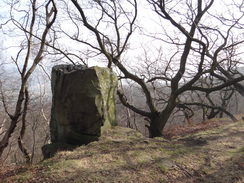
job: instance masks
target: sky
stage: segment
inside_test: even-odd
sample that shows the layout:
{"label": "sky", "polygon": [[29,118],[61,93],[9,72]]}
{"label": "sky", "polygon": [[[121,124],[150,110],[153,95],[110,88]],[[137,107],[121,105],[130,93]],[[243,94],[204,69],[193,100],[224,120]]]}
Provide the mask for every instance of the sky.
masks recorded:
{"label": "sky", "polygon": [[[158,57],[155,52],[156,49],[164,51],[165,56],[170,57],[174,52],[175,47],[168,44],[165,44],[160,40],[153,39],[149,36],[155,36],[159,38],[163,36],[162,27],[166,33],[174,32],[169,22],[160,20],[158,18],[151,10],[152,7],[147,4],[146,1],[139,1],[140,8],[139,8],[137,25],[138,27],[133,34],[129,43],[129,51],[125,53],[123,58],[128,64],[135,65],[139,65],[134,60],[142,59],[139,57],[143,57],[145,53],[145,48],[147,51],[148,57],[154,57],[156,58],[151,58],[156,60]],[[2,42],[2,47],[12,47],[4,54],[14,58],[15,58],[19,48],[17,47],[21,39],[17,32],[12,30],[9,33],[8,30],[12,24],[7,25],[1,26],[1,31],[0,31]],[[60,45],[66,45],[60,48],[68,49],[79,52],[82,50],[83,53],[86,52],[86,47],[80,44],[70,41],[70,39],[62,37],[59,41]],[[229,9],[223,8],[224,1],[220,0],[215,0],[215,5],[211,8],[211,12],[223,13],[223,11],[225,15],[228,10]],[[75,33],[70,27],[72,27],[70,23],[66,20],[65,13],[58,15],[63,17],[61,19],[66,21],[59,25],[68,32]],[[83,57],[85,60],[89,60],[89,65],[100,65],[105,66],[106,64],[100,61],[101,57],[99,57],[96,59],[92,57],[91,58],[84,56]],[[1,11],[0,15],[2,19],[2,17],[6,16],[9,10],[6,6],[3,6],[3,0],[0,1]],[[90,38],[90,36],[87,31],[82,30],[85,31],[81,33],[83,37]],[[207,19],[204,21],[208,21],[208,24],[217,24],[217,22],[213,22]],[[240,16],[236,12],[231,13],[233,14],[235,13],[235,16]],[[180,42],[184,41],[181,37],[177,37],[177,39],[182,39]],[[28,2],[27,0],[23,0],[20,2]],[[140,27],[144,27],[144,30],[140,29]],[[7,36],[4,36],[3,33],[8,34]],[[240,0],[233,2],[242,2]],[[1,20],[1,24],[5,21]],[[141,34],[148,34],[146,36]],[[87,14],[90,15],[91,11]],[[172,2],[178,2],[177,0]],[[20,5],[18,8],[22,8]],[[229,4],[231,1],[228,1]],[[177,30],[175,33],[177,34]]]}

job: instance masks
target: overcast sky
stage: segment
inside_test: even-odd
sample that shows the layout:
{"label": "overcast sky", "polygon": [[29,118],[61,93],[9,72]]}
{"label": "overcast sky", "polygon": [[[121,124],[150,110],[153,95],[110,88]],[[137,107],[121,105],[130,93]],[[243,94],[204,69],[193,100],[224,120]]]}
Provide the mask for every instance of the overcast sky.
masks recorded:
{"label": "overcast sky", "polygon": [[[156,54],[151,50],[159,49],[160,46],[166,52],[170,54],[171,46],[161,42],[141,34],[153,35],[152,34],[161,38],[164,35],[161,35],[163,29],[169,33],[174,31],[170,23],[161,19],[151,10],[153,6],[149,6],[146,1],[139,1],[139,8],[137,24],[139,27],[143,27],[143,29],[137,29],[131,38],[129,46],[130,51],[126,53],[124,59],[130,63],[129,58],[137,59],[140,55],[144,54],[144,49],[149,49],[147,54],[151,54],[152,57]],[[19,49],[18,47],[19,43],[22,38],[18,34],[18,32],[10,29],[11,23],[1,26],[0,36],[0,40],[3,44],[2,47],[12,47],[4,54],[10,56],[15,57]],[[228,8],[225,4],[224,0],[215,0],[213,7],[212,6],[209,13],[222,13],[226,15],[230,13],[236,16],[241,16],[235,9],[232,13],[232,8],[229,4]],[[84,51],[87,48],[81,45],[77,46],[77,44],[64,37],[62,42],[60,39],[60,43],[65,44],[71,49],[79,51],[82,50]],[[0,14],[1,18],[1,24],[5,23],[4,17],[9,14],[9,9],[7,5],[4,5],[4,1],[0,0],[1,12]],[[73,31],[70,26],[65,20],[61,25],[71,32]],[[215,26],[219,23],[214,20],[207,19],[203,21],[208,21],[208,24]],[[95,65],[100,64],[97,62],[91,62],[90,65]],[[235,0],[236,3],[242,2],[242,0]],[[244,36],[242,29],[239,34]],[[27,0],[23,0],[20,2],[28,2]],[[64,16],[67,14],[59,14],[60,16]],[[233,1],[229,0],[227,3],[231,3]],[[23,4],[17,8],[21,9]],[[173,17],[177,19],[179,17]],[[167,39],[165,36],[163,39]],[[185,38],[183,37],[182,42]],[[132,62],[132,64],[136,62]],[[61,18],[64,19],[64,17]],[[181,39],[181,37],[178,38]]]}

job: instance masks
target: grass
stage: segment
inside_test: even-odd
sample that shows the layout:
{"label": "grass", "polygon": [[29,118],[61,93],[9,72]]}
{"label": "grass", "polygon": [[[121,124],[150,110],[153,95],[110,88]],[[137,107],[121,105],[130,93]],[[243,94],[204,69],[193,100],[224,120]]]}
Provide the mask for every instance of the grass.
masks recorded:
{"label": "grass", "polygon": [[203,183],[220,183],[224,182],[233,183],[239,183],[244,182],[244,149],[243,145],[244,139],[244,121],[233,123],[229,123],[218,127],[192,134],[183,137],[173,138],[173,140],[168,140],[161,138],[147,139],[137,132],[133,130],[119,127],[107,131],[105,136],[101,137],[99,141],[90,144],[86,146],[81,146],[72,151],[63,151],[58,153],[52,158],[30,167],[26,166],[23,170],[10,175],[1,176],[0,182],[62,182],[66,183],[71,182],[99,182],[103,183],[122,182],[147,182],[152,183],[156,182]]}

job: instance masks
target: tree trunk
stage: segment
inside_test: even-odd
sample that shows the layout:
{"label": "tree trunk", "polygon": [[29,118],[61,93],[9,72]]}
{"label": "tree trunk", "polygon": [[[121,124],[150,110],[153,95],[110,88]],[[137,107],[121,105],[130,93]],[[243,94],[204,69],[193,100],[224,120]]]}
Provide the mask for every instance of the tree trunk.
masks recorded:
{"label": "tree trunk", "polygon": [[176,106],[176,104],[175,99],[172,98],[169,102],[165,109],[157,116],[152,119],[151,122],[149,129],[149,137],[151,138],[163,136],[162,132],[170,117],[172,113],[172,112]]}
{"label": "tree trunk", "polygon": [[28,109],[29,99],[29,94],[28,89],[26,86],[25,95],[25,99],[23,112],[22,117],[22,126],[20,132],[20,134],[18,138],[18,145],[20,149],[23,154],[27,164],[31,163],[31,156],[28,152],[28,150],[25,145],[23,141],[24,135],[25,137],[26,127],[26,118]]}
{"label": "tree trunk", "polygon": [[17,124],[17,119],[13,120],[12,119],[10,126],[7,130],[4,136],[0,142],[0,158],[4,150],[8,145],[9,141],[9,139],[14,131],[15,128]]}
{"label": "tree trunk", "polygon": [[15,112],[13,116],[10,116],[11,120],[10,126],[8,128],[2,139],[0,141],[0,157],[1,157],[4,150],[8,145],[9,141],[9,140],[15,129],[19,120],[20,115],[21,117],[22,111],[22,105],[24,100],[25,86],[26,83],[24,83],[21,88],[19,92],[19,94],[17,102],[15,109]]}

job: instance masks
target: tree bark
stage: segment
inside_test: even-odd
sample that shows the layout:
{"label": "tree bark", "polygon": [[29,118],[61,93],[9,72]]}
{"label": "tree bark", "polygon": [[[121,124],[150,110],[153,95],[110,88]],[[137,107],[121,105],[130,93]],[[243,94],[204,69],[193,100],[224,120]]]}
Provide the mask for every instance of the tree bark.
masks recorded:
{"label": "tree bark", "polygon": [[158,114],[158,115],[151,119],[151,123],[149,129],[149,137],[151,138],[163,136],[162,132],[172,113],[176,106],[176,101],[174,97],[171,97],[167,105],[163,111]]}
{"label": "tree bark", "polygon": [[22,152],[27,164],[31,163],[31,156],[28,151],[28,150],[25,145],[23,141],[24,136],[26,131],[26,117],[28,109],[29,97],[29,93],[27,88],[26,87],[25,95],[25,99],[23,112],[22,117],[22,125],[19,137],[18,138],[18,144],[19,148],[21,151]]}
{"label": "tree bark", "polygon": [[21,115],[22,105],[24,98],[24,93],[25,87],[22,86],[21,91],[20,89],[19,96],[17,102],[16,108],[15,110],[15,114],[12,116],[10,116],[11,120],[10,126],[8,128],[1,141],[0,142],[0,158],[5,148],[8,146],[9,140],[17,125],[20,115]]}

